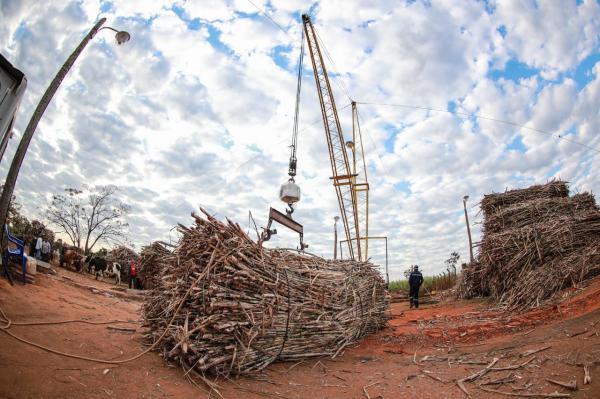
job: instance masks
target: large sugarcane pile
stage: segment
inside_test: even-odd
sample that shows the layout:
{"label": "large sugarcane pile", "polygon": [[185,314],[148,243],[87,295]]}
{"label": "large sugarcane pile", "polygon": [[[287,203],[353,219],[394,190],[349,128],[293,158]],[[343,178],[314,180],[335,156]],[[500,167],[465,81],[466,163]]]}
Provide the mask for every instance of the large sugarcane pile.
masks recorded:
{"label": "large sugarcane pile", "polygon": [[367,262],[345,261],[332,261],[282,250],[265,249],[250,239],[237,224],[221,222],[207,215],[206,219],[193,215],[196,224],[192,227],[178,226],[182,238],[173,252],[166,252],[157,260],[160,264],[157,286],[151,290],[143,307],[143,314],[153,342],[163,338],[156,347],[165,358],[204,373],[237,374],[259,370],[277,360],[294,360],[317,356],[334,356],[350,343],[383,327],[388,319],[389,298],[384,283],[375,266]]}
{"label": "large sugarcane pile", "polygon": [[139,263],[140,256],[132,249],[122,245],[120,245],[111,250],[107,255],[106,260],[119,263],[124,268],[128,269],[130,264],[132,260]]}
{"label": "large sugarcane pile", "polygon": [[161,260],[169,255],[170,251],[166,248],[164,244],[158,241],[156,241],[151,244],[143,247],[140,254],[140,269],[138,275],[140,282],[145,289],[151,289],[157,286],[157,280],[159,276]]}
{"label": "large sugarcane pile", "polygon": [[523,309],[537,306],[554,297],[559,291],[600,273],[600,212],[591,193],[582,193],[570,197],[566,182],[552,181],[544,185],[533,186],[529,188],[485,195],[481,203],[483,214],[483,236],[477,261],[463,271],[458,291],[460,297],[489,296],[509,309]]}

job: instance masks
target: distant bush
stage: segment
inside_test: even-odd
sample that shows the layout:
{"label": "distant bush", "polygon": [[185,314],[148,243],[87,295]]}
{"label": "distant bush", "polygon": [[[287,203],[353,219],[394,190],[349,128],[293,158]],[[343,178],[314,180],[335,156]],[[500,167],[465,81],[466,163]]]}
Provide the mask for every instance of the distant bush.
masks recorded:
{"label": "distant bush", "polygon": [[[428,291],[442,291],[455,287],[457,280],[457,265],[461,256],[455,251],[450,254],[449,258],[445,261],[446,271],[434,276],[424,276],[424,281],[421,288]],[[388,288],[391,292],[402,290],[409,291],[408,278],[416,266],[412,265],[403,272],[405,279],[400,280],[390,281]]]}
{"label": "distant bush", "polygon": [[[402,280],[398,280],[390,281],[388,288],[389,291],[393,292],[403,290],[409,291],[409,287],[408,280],[404,279]],[[431,276],[424,276],[424,281],[421,289],[425,288],[431,292],[433,284],[435,278]]]}
{"label": "distant bush", "polygon": [[394,292],[402,290],[407,290],[409,289],[407,280],[395,280],[389,282],[388,289],[389,291]]}

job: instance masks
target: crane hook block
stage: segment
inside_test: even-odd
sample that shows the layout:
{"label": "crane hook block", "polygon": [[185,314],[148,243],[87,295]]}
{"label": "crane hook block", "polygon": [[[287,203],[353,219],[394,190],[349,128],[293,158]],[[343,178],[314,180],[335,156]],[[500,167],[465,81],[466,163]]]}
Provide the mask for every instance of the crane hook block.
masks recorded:
{"label": "crane hook block", "polygon": [[279,196],[281,200],[287,204],[293,204],[300,201],[301,196],[301,192],[299,187],[294,181],[290,179],[290,180],[282,185],[280,189]]}

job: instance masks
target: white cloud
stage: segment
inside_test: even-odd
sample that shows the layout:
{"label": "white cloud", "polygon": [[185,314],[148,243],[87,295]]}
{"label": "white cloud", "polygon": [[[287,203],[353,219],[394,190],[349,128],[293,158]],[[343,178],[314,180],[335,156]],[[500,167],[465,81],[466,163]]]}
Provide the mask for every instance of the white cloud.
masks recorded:
{"label": "white cloud", "polygon": [[[108,17],[107,25],[130,31],[133,40],[122,47],[115,46],[110,31],[102,31],[81,55],[46,112],[32,142],[19,179],[17,195],[29,214],[41,217],[47,196],[66,187],[113,183],[121,186],[120,198],[134,207],[130,219],[132,238],[139,246],[155,239],[168,239],[174,222],[190,223],[189,212],[202,205],[219,217],[230,217],[246,228],[250,209],[260,227],[265,225],[268,206],[284,207],[277,199],[278,185],[286,180],[294,108],[300,29],[299,15],[312,9],[312,21],[335,65],[325,57],[346,139],[350,137],[351,119],[345,90],[358,101],[405,106],[359,105],[370,182],[371,234],[389,236],[391,278],[399,278],[404,267],[417,262],[428,274],[438,272],[451,251],[458,250],[463,260],[469,259],[461,198],[468,193],[472,221],[478,221],[476,204],[483,194],[540,182],[557,175],[572,182],[574,189],[600,191],[598,152],[517,125],[538,128],[596,148],[600,146],[600,85],[598,65],[585,83],[571,75],[583,57],[598,52],[599,4],[512,3],[454,2],[325,1],[318,3],[253,1],[280,25],[267,20],[249,1],[101,2],[90,0],[60,4],[10,1],[0,4],[0,45],[4,54],[28,75],[29,85],[16,128],[21,133],[39,97],[64,60],[100,15]],[[301,107],[297,181],[304,193],[294,215],[304,226],[311,251],[331,257],[333,218],[339,212],[330,179],[330,167],[310,61],[306,56]],[[510,58],[535,70],[533,76],[492,78],[490,69],[502,71]],[[297,236],[281,228],[268,246],[297,246]],[[459,112],[514,122],[517,126],[443,112],[451,102]],[[3,176],[16,146],[14,139],[0,167]],[[382,243],[376,243],[370,252],[376,262],[383,262]],[[479,237],[480,225],[472,226],[475,239]]]}

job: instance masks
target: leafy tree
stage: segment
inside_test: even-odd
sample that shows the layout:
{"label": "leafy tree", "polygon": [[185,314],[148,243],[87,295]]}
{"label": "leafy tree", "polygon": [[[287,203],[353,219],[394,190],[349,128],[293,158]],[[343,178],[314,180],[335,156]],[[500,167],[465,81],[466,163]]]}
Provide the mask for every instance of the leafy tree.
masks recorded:
{"label": "leafy tree", "polygon": [[89,254],[95,245],[100,241],[108,243],[119,243],[126,241],[128,226],[124,219],[131,208],[116,198],[117,186],[97,186],[86,195],[80,190],[73,188],[66,188],[64,194],[53,195],[51,202],[46,211],[48,219],[69,237],[74,246],[83,249],[85,254]]}
{"label": "leafy tree", "polygon": [[460,258],[460,255],[455,251],[453,251],[450,255],[450,257],[445,261],[446,269],[450,275],[451,274],[456,275],[456,265],[457,265]]}
{"label": "leafy tree", "polygon": [[95,256],[101,257],[105,258],[108,254],[108,250],[105,248],[100,248],[95,254]]}
{"label": "leafy tree", "polygon": [[13,195],[9,208],[7,222],[9,225],[13,235],[22,239],[26,242],[30,242],[38,237],[44,237],[51,242],[53,242],[55,238],[54,232],[48,228],[44,223],[38,220],[30,220],[22,214],[22,206],[16,201],[16,197]]}

